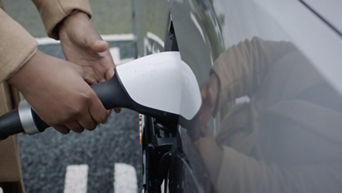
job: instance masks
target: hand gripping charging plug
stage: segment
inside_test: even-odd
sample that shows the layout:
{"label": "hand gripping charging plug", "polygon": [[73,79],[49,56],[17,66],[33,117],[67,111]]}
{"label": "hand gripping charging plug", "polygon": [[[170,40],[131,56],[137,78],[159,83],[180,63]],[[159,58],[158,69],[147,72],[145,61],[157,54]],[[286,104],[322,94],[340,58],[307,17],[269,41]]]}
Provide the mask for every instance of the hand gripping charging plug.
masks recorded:
{"label": "hand gripping charging plug", "polygon": [[[193,119],[200,108],[201,104],[201,97],[197,81],[192,71],[188,65],[182,61],[179,52],[164,52],[156,54],[149,55],[119,66],[115,70],[115,74],[111,80],[101,83],[93,85],[92,87],[104,105],[106,109],[110,109],[118,107],[122,107],[131,109],[143,114],[150,115],[155,117],[168,119],[181,118],[187,120]],[[22,102],[19,106],[18,110],[14,110],[0,117],[0,139],[4,139],[11,135],[22,132],[29,134],[35,134],[43,131],[49,126],[41,120],[28,103]]]}

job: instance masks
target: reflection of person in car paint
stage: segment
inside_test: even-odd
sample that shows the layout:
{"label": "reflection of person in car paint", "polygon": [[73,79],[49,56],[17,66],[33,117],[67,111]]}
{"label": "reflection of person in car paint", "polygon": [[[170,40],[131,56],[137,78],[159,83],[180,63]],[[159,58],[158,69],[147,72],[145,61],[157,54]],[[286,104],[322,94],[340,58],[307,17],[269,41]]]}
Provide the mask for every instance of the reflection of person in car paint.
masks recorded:
{"label": "reflection of person in car paint", "polygon": [[[290,42],[280,42],[264,41],[258,38],[253,38],[252,40],[242,42],[230,48],[217,59],[211,73],[210,80],[201,87],[203,102],[199,115],[201,136],[193,138],[217,192],[339,192],[342,187],[342,126],[342,101],[339,95],[323,78],[312,65]],[[224,104],[242,96],[249,96],[251,102],[232,105],[230,112],[221,123],[221,131],[214,137],[207,127],[207,122]]]}

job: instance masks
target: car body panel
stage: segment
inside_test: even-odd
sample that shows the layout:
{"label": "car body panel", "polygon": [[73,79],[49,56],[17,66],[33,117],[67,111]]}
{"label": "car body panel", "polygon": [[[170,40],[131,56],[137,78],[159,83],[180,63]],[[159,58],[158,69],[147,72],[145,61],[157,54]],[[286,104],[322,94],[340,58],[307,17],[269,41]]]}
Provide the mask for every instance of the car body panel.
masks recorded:
{"label": "car body panel", "polygon": [[[158,18],[162,29],[156,30],[152,27],[145,27],[140,38],[148,38],[147,31],[158,35],[162,43],[167,35],[161,31],[169,31],[171,23],[174,28],[179,50],[183,60],[191,67],[203,92],[208,96],[216,87],[211,85],[212,77],[217,75],[219,91],[209,118],[202,114],[210,105],[204,100],[199,116],[201,132],[208,132],[200,140],[194,142],[188,136],[186,129],[182,131],[183,147],[192,166],[193,173],[200,183],[204,192],[331,192],[339,191],[342,164],[342,159],[339,155],[342,148],[342,115],[341,97],[342,91],[342,37],[334,28],[341,30],[336,10],[341,5],[331,0],[329,4],[321,7],[319,1],[272,0],[160,0],[164,14]],[[151,13],[159,8],[142,3],[140,8]],[[195,187],[189,184],[188,192],[200,192]],[[141,16],[138,20],[152,21],[156,19]],[[318,17],[317,13],[321,14],[330,24]],[[159,43],[161,49],[153,51],[162,51],[165,44]],[[210,141],[212,138],[217,141],[210,144],[205,139]],[[217,160],[209,159],[219,155]],[[149,50],[148,46],[139,50]],[[219,170],[211,164],[215,162]],[[140,51],[142,55],[150,53]],[[307,3],[311,8],[302,3]],[[218,151],[215,145],[219,146]]]}
{"label": "car body panel", "polygon": [[339,31],[340,35],[342,32],[342,22],[340,18],[342,17],[342,11],[341,13],[342,7],[342,3],[341,1],[333,0],[324,1],[324,2],[317,0],[309,0],[311,1],[306,0],[302,0],[302,2],[312,9],[315,12],[321,17],[321,19],[325,20],[330,23],[331,23],[332,27]]}

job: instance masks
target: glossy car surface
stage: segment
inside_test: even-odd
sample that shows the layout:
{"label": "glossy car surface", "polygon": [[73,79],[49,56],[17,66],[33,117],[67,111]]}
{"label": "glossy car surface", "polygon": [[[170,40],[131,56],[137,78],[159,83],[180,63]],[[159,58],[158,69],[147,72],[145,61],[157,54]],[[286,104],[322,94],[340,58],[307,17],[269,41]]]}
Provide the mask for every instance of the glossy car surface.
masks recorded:
{"label": "glossy car surface", "polygon": [[[342,190],[342,27],[342,2],[330,1],[323,3],[317,0],[310,1],[258,0],[134,0],[138,54],[140,56],[167,50],[179,50],[183,59],[191,68],[195,74],[202,91],[202,106],[193,127],[181,129],[183,148],[192,168],[185,166],[186,173],[184,180],[185,192],[336,192]],[[175,37],[177,47],[170,41],[170,36]],[[195,130],[200,132],[188,132]]]}

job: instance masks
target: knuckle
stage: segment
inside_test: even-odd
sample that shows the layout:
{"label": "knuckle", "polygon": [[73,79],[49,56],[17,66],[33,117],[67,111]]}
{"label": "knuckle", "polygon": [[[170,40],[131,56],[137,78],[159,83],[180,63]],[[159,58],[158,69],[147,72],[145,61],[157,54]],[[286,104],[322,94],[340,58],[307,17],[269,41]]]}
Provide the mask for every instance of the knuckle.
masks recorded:
{"label": "knuckle", "polygon": [[95,95],[95,94],[92,90],[88,89],[90,90],[84,92],[81,96],[81,101],[84,103],[88,103],[94,99]]}
{"label": "knuckle", "polygon": [[69,110],[67,116],[65,116],[65,121],[69,119],[74,119],[72,118],[78,117],[78,116],[82,111],[82,105],[76,104],[74,106],[73,104],[70,108],[69,106]]}
{"label": "knuckle", "polygon": [[94,130],[96,128],[97,124],[95,122],[91,122],[89,126],[89,130]]}
{"label": "knuckle", "polygon": [[97,124],[99,124],[105,122],[107,117],[106,113],[101,113],[100,115],[99,113],[95,120]]}
{"label": "knuckle", "polygon": [[54,126],[55,129],[59,132],[63,134],[67,134],[71,131],[70,130],[63,127],[58,126]]}
{"label": "knuckle", "polygon": [[95,129],[96,125],[95,121],[92,120],[92,119],[88,119],[83,121],[83,125],[82,125],[85,129],[90,130],[91,130]]}
{"label": "knuckle", "polygon": [[60,125],[65,124],[69,118],[68,115],[69,114],[63,114],[61,115],[60,115],[53,120],[52,122],[54,122],[51,124],[55,125],[59,124]]}
{"label": "knuckle", "polygon": [[77,133],[82,133],[83,132],[83,128],[79,127],[77,128],[73,128],[73,131]]}
{"label": "knuckle", "polygon": [[102,124],[106,122],[106,118],[105,117],[101,117],[100,120],[99,118],[97,124]]}
{"label": "knuckle", "polygon": [[104,115],[102,120],[101,123],[105,123],[107,120],[110,114],[109,112],[106,112]]}
{"label": "knuckle", "polygon": [[97,124],[105,123],[106,122],[109,115],[110,114],[106,112],[108,111],[104,111],[104,112],[100,114],[99,112],[98,115],[98,116],[96,120]]}
{"label": "knuckle", "polygon": [[102,118],[100,121],[100,123],[105,123],[107,119],[107,116],[103,117]]}
{"label": "knuckle", "polygon": [[96,127],[95,125],[89,125],[86,129],[90,131],[94,130]]}

